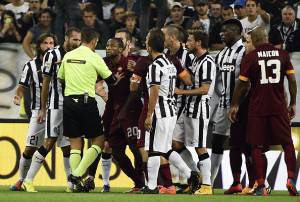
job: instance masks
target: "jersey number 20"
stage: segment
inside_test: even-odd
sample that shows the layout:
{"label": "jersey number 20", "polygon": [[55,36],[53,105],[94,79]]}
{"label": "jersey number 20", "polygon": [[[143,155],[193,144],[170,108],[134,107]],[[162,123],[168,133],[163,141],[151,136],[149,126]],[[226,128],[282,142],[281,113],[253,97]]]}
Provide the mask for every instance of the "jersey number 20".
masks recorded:
{"label": "jersey number 20", "polygon": [[[280,70],[281,64],[280,60],[276,59],[272,59],[268,60],[259,60],[258,63],[260,65],[261,71],[261,77],[260,84],[277,83],[279,83],[280,79],[280,74],[281,74]],[[267,78],[266,68],[272,68],[272,71],[273,75],[268,77]]]}

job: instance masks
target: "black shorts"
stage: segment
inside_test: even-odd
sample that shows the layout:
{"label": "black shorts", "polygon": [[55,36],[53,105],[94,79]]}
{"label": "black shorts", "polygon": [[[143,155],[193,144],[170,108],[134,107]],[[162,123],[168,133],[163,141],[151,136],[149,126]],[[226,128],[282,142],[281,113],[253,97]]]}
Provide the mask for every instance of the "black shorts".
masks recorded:
{"label": "black shorts", "polygon": [[72,138],[80,137],[84,135],[87,139],[92,138],[99,136],[103,134],[103,129],[102,120],[98,110],[97,103],[95,99],[89,96],[85,104],[83,95],[75,95],[73,96],[67,96],[64,98],[63,109],[63,116],[64,136]]}

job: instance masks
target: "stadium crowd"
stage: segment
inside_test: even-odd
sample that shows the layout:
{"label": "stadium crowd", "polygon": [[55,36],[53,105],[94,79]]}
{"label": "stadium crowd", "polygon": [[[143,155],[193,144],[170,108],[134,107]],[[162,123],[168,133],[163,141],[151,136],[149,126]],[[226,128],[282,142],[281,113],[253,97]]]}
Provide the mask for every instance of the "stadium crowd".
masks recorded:
{"label": "stadium crowd", "polygon": [[[230,162],[233,178],[232,186],[223,194],[269,195],[271,190],[266,179],[267,158],[265,154],[271,145],[281,145],[284,151],[288,177],[286,186],[290,195],[298,196],[295,181],[296,158],[291,133],[290,121],[295,117],[297,87],[294,69],[288,53],[300,51],[299,10],[299,1],[255,0],[186,0],[178,1],[156,0],[82,1],[59,0],[55,1],[38,0],[1,1],[0,42],[21,43],[25,52],[31,59],[25,63],[13,102],[18,106],[30,87],[31,102],[29,132],[19,166],[20,178],[10,189],[14,191],[36,192],[33,181],[47,155],[56,143],[62,150],[69,192],[88,192],[95,189],[94,177],[100,160],[102,165],[103,192],[110,192],[109,177],[113,157],[127,176],[135,183],[128,193],[161,194],[190,193],[211,196],[215,179],[222,161],[225,141],[230,140]],[[249,182],[245,188],[241,184],[242,153],[245,157]],[[95,99],[96,93],[106,102],[104,114],[100,116]],[[290,100],[286,100],[283,85],[284,76],[288,79]],[[133,165],[125,152],[127,145],[135,157]],[[91,139],[91,147],[83,151],[83,138]],[[95,53],[95,49],[105,49],[107,55],[103,59]],[[198,158],[194,160],[188,147],[194,148]],[[139,55],[140,49],[147,49],[148,56]],[[217,51],[215,59],[208,51]],[[211,97],[217,98],[217,104],[213,105]],[[208,154],[207,145],[211,145],[212,153]],[[108,84],[108,91],[105,90],[104,83]],[[81,178],[87,172],[87,178]]]}

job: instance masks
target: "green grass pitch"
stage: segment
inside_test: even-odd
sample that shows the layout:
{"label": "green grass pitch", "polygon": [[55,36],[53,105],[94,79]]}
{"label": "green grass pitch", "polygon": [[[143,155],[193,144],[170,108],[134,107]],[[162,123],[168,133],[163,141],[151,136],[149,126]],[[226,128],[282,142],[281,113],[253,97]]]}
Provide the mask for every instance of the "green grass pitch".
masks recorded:
{"label": "green grass pitch", "polygon": [[249,202],[247,201],[260,202],[268,201],[275,202],[300,202],[300,197],[294,197],[288,196],[288,191],[273,191],[271,195],[267,197],[255,196],[251,196],[233,195],[227,196],[223,195],[223,190],[215,190],[215,194],[212,196],[186,195],[152,195],[132,194],[128,194],[122,193],[129,189],[123,188],[111,188],[112,192],[108,193],[100,193],[100,188],[96,188],[96,190],[92,192],[88,193],[64,193],[64,187],[35,187],[40,192],[36,193],[16,192],[12,192],[8,190],[9,186],[0,186],[0,202],[69,202],[95,202],[93,201],[102,202],[163,202],[167,201],[174,202],[191,202],[195,201],[200,202]]}

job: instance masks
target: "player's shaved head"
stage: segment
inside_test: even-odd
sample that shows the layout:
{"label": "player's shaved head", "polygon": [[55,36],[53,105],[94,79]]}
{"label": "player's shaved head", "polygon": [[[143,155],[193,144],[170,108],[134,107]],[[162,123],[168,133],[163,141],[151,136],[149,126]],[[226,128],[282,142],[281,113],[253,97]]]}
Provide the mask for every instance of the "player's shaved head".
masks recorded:
{"label": "player's shaved head", "polygon": [[268,35],[266,29],[264,27],[260,27],[260,26],[256,28],[251,31],[251,34],[250,32],[252,42],[255,47],[259,46],[260,44],[267,43],[268,41]]}

